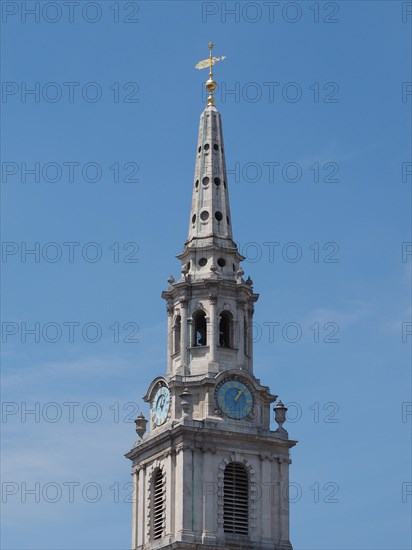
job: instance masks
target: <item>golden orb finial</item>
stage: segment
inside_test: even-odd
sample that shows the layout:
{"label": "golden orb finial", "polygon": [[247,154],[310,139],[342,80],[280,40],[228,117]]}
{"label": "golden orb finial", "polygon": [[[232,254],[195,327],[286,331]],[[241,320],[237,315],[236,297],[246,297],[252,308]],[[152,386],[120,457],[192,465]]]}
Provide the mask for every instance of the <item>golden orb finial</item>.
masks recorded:
{"label": "golden orb finial", "polygon": [[209,67],[209,78],[206,82],[205,86],[209,93],[207,101],[208,105],[213,105],[215,100],[213,96],[213,93],[217,87],[217,85],[213,78],[213,66],[216,62],[221,61],[225,59],[225,55],[219,58],[213,56],[213,49],[214,45],[212,41],[209,41],[209,47],[210,53],[209,58],[202,61],[196,64],[194,68],[201,69]]}

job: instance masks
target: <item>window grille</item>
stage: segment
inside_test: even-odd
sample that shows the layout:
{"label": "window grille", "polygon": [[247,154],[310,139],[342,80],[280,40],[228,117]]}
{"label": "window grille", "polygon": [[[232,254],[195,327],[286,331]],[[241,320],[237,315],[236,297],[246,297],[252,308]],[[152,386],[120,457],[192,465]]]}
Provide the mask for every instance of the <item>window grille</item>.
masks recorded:
{"label": "window grille", "polygon": [[249,482],[247,470],[240,463],[232,462],[227,465],[224,475],[224,532],[234,534],[247,535],[249,528]]}
{"label": "window grille", "polygon": [[165,482],[163,473],[160,468],[154,473],[153,488],[153,502],[152,500],[153,508],[153,539],[160,539],[164,535],[165,519]]}

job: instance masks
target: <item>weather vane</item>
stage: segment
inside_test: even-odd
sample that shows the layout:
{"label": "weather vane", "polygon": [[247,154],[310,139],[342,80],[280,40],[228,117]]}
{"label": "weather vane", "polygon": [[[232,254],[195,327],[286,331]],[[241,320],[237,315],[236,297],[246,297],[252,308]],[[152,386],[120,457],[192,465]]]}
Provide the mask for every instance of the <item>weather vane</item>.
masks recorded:
{"label": "weather vane", "polygon": [[218,62],[223,60],[227,57],[224,56],[220,57],[213,57],[212,52],[214,46],[213,42],[209,42],[209,46],[210,54],[208,58],[196,64],[194,68],[201,69],[209,67],[209,78],[206,83],[205,86],[209,93],[208,100],[207,98],[208,105],[214,105],[214,100],[213,93],[217,86],[216,82],[213,79],[213,65]]}

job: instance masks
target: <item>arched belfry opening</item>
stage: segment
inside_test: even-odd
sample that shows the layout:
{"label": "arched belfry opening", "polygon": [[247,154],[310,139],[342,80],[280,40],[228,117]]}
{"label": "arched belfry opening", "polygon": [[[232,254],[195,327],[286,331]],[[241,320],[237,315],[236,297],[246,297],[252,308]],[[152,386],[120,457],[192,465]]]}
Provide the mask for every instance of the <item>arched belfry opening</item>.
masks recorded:
{"label": "arched belfry opening", "polygon": [[219,323],[219,346],[226,348],[233,348],[233,315],[228,311],[224,311],[220,314]]}
{"label": "arched belfry opening", "polygon": [[207,332],[206,313],[202,310],[198,310],[192,315],[193,321],[193,337],[192,346],[207,346]]}
{"label": "arched belfry opening", "polygon": [[241,535],[248,535],[249,531],[249,476],[248,472],[244,466],[237,462],[231,462],[225,467],[224,478],[224,488],[223,492],[224,502],[224,514],[223,521],[225,533]]}

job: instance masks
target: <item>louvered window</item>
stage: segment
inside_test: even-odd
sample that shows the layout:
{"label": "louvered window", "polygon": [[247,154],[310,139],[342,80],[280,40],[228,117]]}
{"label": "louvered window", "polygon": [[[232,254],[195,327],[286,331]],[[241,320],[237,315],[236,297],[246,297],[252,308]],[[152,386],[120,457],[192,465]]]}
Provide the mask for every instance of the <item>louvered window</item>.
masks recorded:
{"label": "louvered window", "polygon": [[154,475],[153,486],[153,499],[152,503],[153,507],[152,521],[153,531],[153,539],[160,539],[164,535],[165,519],[165,485],[163,473],[161,469],[157,469]]}
{"label": "louvered window", "polygon": [[224,475],[224,532],[228,533],[246,535],[248,534],[249,512],[249,482],[247,470],[240,463],[232,462],[227,465]]}

